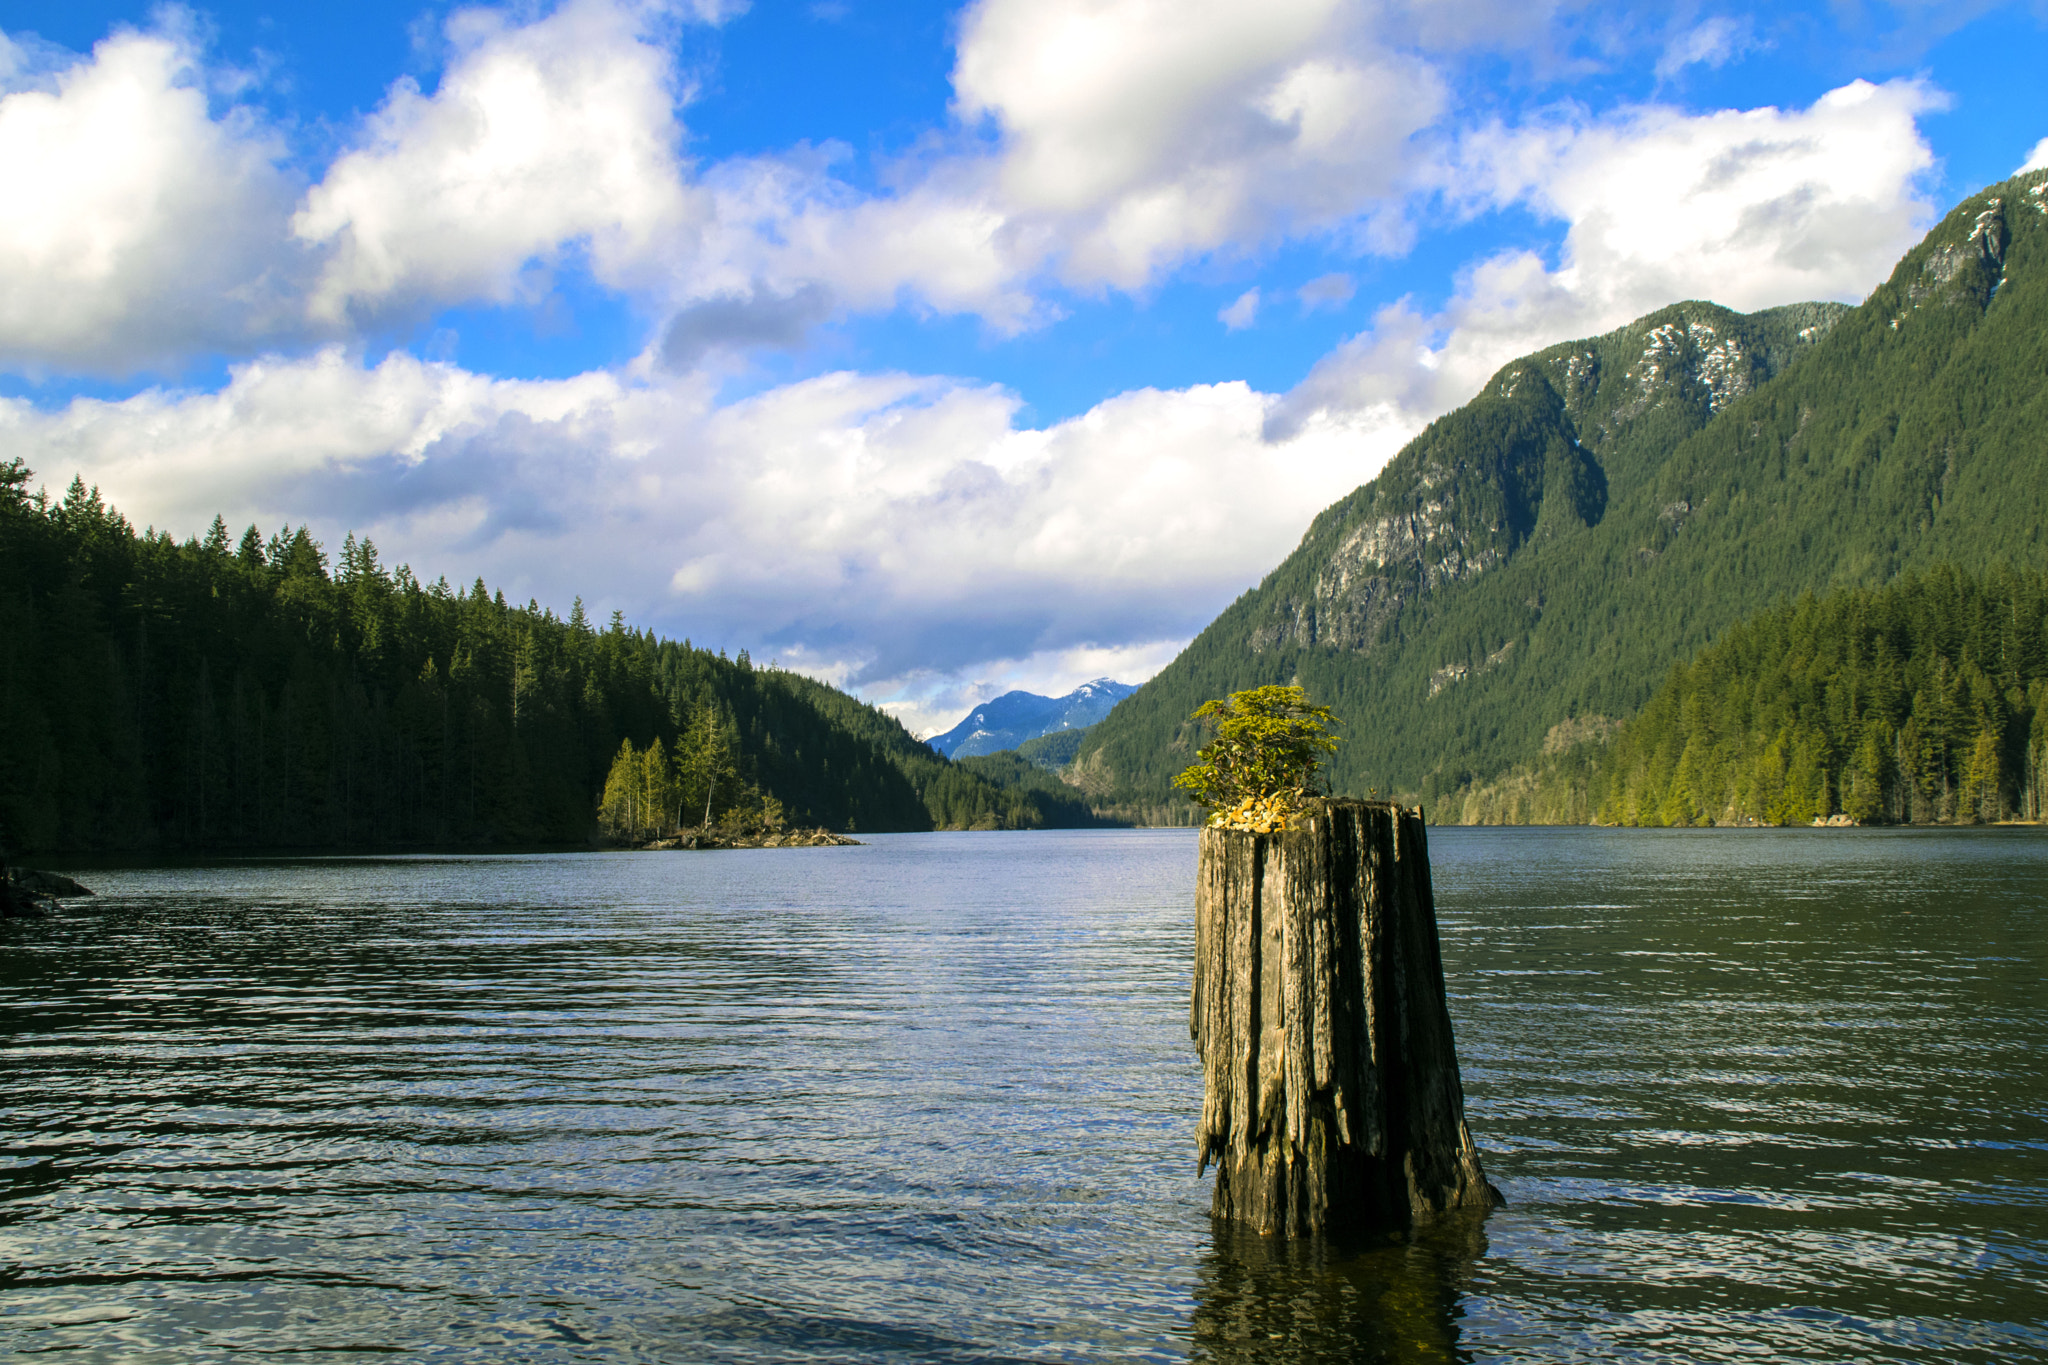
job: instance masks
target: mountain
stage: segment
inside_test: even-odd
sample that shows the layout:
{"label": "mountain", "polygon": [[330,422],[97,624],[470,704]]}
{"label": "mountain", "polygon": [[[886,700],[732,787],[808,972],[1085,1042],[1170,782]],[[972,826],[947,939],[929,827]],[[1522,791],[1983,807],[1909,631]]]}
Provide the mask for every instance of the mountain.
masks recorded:
{"label": "mountain", "polygon": [[1064,696],[1055,698],[1016,690],[979,705],[951,729],[926,741],[946,758],[962,758],[1013,749],[1028,740],[1057,731],[1087,728],[1102,719],[1117,703],[1137,689],[1103,677],[1084,684]]}
{"label": "mountain", "polygon": [[1674,305],[1598,338],[1551,347],[1503,367],[1472,402],[1432,424],[1373,480],[1318,515],[1295,552],[1086,737],[1069,773],[1102,805],[1161,799],[1202,738],[1185,719],[1202,700],[1254,685],[1298,681],[1348,723],[1331,775],[1340,790],[1382,789],[1434,802],[1635,713],[1670,669],[1742,617],[1806,590],[1880,586],[1906,570],[1949,561],[1969,570],[2040,558],[2048,525],[2048,233],[2048,172],[1993,185],[1953,209],[1860,307],[1807,303],[1743,315],[1701,301]]}

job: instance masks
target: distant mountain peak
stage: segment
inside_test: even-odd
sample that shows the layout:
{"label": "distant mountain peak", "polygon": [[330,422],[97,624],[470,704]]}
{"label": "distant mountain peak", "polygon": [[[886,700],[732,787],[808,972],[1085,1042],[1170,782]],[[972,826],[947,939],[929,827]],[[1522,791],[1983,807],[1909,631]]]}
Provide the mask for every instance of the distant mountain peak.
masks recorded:
{"label": "distant mountain peak", "polygon": [[1056,731],[1086,728],[1096,723],[1119,701],[1137,689],[1105,677],[1088,681],[1062,697],[1049,697],[1025,691],[1012,691],[977,705],[954,727],[925,741],[948,758],[961,758],[1011,750],[1028,740]]}

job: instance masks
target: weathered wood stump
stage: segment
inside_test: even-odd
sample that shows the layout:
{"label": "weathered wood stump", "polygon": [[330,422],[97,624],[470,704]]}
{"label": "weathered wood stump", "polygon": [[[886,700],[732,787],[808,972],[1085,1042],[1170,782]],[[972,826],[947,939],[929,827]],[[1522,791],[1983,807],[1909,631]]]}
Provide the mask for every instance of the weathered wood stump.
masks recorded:
{"label": "weathered wood stump", "polygon": [[1205,1098],[1199,1138],[1199,1168],[1215,1160],[1214,1216],[1268,1232],[1297,1236],[1350,1229],[1405,1228],[1455,1208],[1486,1210],[1503,1201],[1486,1182],[1464,1118],[1462,1089],[1445,997],[1424,827],[1420,813],[1380,802],[1314,801],[1279,834],[1204,828],[1200,839],[1195,970],[1189,1023],[1205,1068]]}

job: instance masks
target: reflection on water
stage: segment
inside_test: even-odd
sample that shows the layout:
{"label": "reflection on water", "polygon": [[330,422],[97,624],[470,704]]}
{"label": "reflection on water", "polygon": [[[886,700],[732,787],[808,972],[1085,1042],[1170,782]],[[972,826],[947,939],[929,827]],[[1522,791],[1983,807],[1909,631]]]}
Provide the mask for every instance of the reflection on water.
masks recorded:
{"label": "reflection on water", "polygon": [[1192,1359],[1219,1363],[1270,1362],[1279,1365],[1340,1360],[1397,1365],[1446,1365],[1473,1359],[1459,1348],[1459,1316],[1477,1264],[1488,1252],[1482,1218],[1462,1212],[1409,1237],[1291,1241],[1252,1234],[1223,1223],[1214,1228],[1212,1248],[1198,1265],[1192,1321]]}
{"label": "reflection on water", "polygon": [[460,1361],[1756,1360],[2000,1362],[2048,1357],[2048,844],[2038,832],[1439,830],[1431,833],[1445,965],[1474,1138],[1510,1205],[1485,1222],[1401,1242],[1294,1246],[1212,1229],[1193,1153],[1202,1082],[1186,1026],[1194,846],[1189,831],[883,836],[863,848],[710,854],[351,859],[89,872],[104,895],[57,920],[0,922],[0,1355],[148,1365],[302,1352]]}

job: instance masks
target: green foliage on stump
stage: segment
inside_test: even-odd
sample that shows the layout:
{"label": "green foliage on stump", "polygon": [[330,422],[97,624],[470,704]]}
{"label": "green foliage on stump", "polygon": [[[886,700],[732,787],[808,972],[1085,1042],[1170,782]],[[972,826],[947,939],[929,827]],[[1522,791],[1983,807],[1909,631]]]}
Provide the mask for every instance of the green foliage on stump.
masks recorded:
{"label": "green foliage on stump", "polygon": [[1207,701],[1192,714],[1191,721],[1215,723],[1216,737],[1198,752],[1197,761],[1173,779],[1173,784],[1200,805],[1215,810],[1231,810],[1250,802],[1289,805],[1316,790],[1323,756],[1336,750],[1339,742],[1328,730],[1336,722],[1330,708],[1310,703],[1303,687],[1274,685],[1235,692],[1225,699]]}

